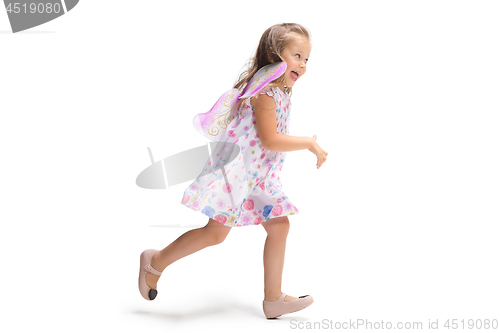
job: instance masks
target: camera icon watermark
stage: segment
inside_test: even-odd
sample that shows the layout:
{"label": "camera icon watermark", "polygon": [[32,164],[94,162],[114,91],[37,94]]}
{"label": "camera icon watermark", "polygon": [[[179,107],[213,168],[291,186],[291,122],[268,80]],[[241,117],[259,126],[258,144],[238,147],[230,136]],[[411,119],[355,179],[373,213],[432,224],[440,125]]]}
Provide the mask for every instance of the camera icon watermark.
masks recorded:
{"label": "camera icon watermark", "polygon": [[[226,184],[229,184],[224,167],[235,159],[241,151],[239,145],[227,142],[207,142],[207,144],[183,151],[156,161],[153,156],[152,149],[148,147],[151,164],[142,171],[136,178],[136,185],[145,189],[168,189],[172,186],[196,179],[217,171],[221,170]],[[190,227],[193,225],[167,225],[170,227]],[[232,193],[227,194],[234,207],[235,205]],[[220,160],[216,162],[215,155]]]}

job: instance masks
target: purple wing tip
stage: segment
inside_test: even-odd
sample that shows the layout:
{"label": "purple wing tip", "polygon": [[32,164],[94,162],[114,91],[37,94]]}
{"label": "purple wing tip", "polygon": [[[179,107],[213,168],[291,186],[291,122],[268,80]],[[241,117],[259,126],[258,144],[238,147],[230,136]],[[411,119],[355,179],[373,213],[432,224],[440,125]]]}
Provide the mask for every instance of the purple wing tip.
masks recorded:
{"label": "purple wing tip", "polygon": [[[232,100],[239,100],[239,89],[232,89],[221,95],[217,101],[210,110],[204,113],[199,114],[194,117],[193,122],[194,127],[203,135],[209,139],[217,141],[222,135],[227,128],[223,127],[214,120],[219,117],[224,116],[226,121],[232,115],[235,106],[233,102],[229,104],[225,103],[227,96],[230,96]],[[215,130],[216,133],[218,128],[219,134],[213,134],[212,130]],[[235,94],[235,95],[231,97],[231,94]]]}

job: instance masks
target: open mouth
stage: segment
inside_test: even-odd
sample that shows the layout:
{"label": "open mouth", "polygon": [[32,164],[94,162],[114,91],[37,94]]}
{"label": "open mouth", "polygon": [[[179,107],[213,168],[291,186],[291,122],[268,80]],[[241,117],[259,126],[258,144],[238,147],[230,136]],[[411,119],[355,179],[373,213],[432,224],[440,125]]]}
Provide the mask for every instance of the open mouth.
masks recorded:
{"label": "open mouth", "polygon": [[300,74],[299,72],[295,71],[291,71],[290,74],[293,81],[296,81],[298,78]]}

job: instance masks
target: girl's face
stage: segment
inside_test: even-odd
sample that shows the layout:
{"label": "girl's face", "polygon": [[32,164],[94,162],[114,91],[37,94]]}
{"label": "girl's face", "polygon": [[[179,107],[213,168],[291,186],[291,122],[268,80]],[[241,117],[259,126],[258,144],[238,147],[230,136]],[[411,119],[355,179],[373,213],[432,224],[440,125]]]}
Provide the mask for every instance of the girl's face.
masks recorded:
{"label": "girl's face", "polygon": [[285,73],[285,80],[284,85],[288,87],[292,87],[297,80],[305,74],[306,70],[307,63],[310,53],[311,49],[311,45],[307,38],[303,37],[297,37],[292,40],[285,48],[282,53],[282,58],[286,61],[287,67]]}

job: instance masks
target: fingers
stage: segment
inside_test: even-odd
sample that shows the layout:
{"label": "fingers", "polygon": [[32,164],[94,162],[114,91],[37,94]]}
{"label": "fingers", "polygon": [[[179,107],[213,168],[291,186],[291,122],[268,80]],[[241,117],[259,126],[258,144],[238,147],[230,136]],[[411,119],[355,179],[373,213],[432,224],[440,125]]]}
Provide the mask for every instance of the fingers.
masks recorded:
{"label": "fingers", "polygon": [[[319,147],[319,149],[323,152],[323,156],[319,157],[318,158],[316,166],[318,170],[326,160],[326,158],[328,154],[328,152]],[[315,135],[314,133],[313,138],[316,142],[317,137],[316,133]]]}
{"label": "fingers", "polygon": [[325,161],[326,163],[326,155],[324,155],[321,159],[321,161],[318,157],[317,164],[317,169],[319,169],[322,165]]}

